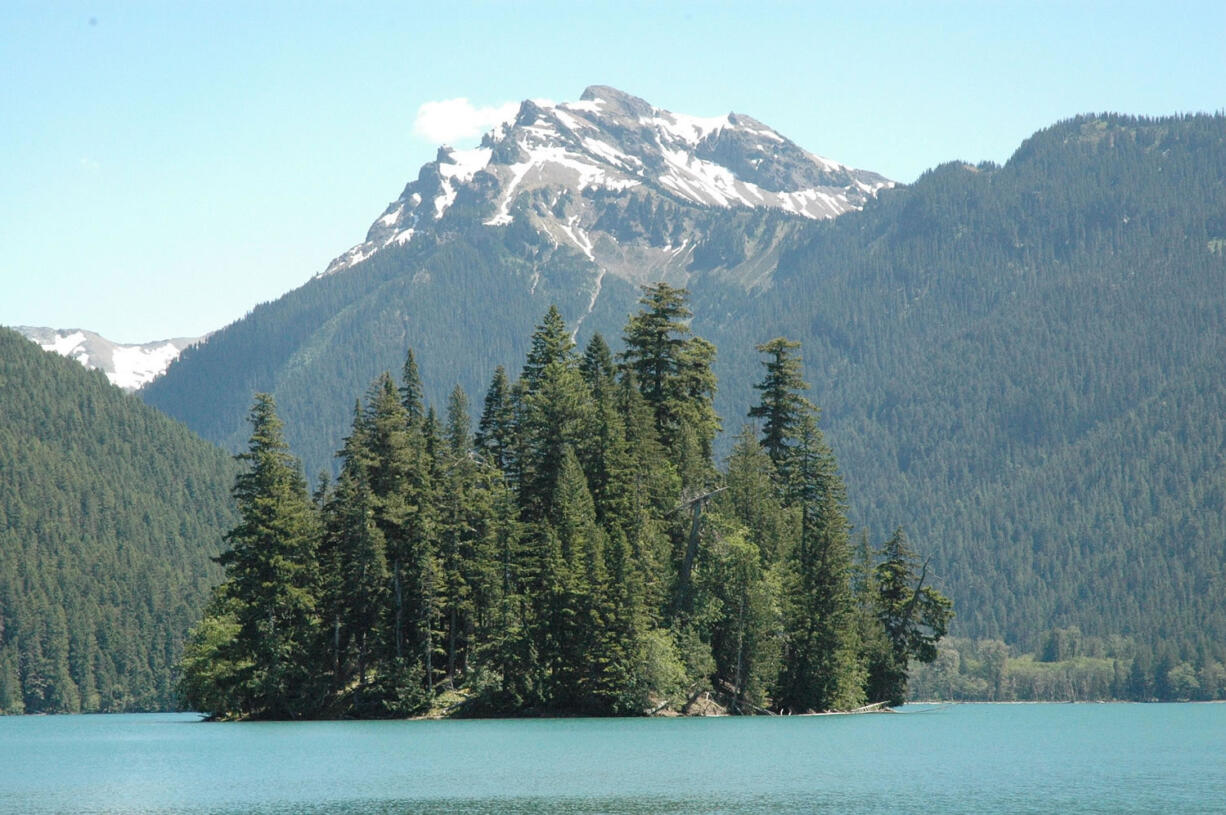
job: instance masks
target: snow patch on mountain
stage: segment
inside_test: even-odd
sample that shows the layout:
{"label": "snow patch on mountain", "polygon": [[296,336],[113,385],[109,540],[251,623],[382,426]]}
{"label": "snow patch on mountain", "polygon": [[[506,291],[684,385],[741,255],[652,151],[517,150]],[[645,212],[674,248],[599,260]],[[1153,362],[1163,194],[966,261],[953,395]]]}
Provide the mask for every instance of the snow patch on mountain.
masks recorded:
{"label": "snow patch on mountain", "polygon": [[61,333],[57,331],[52,337],[49,344],[40,344],[45,349],[70,358],[84,357],[86,353],[83,347],[87,337],[81,330]]}
{"label": "snow patch on mountain", "polygon": [[471,180],[474,174],[486,166],[490,161],[492,152],[491,148],[478,148],[473,150],[461,151],[450,150],[447,154],[448,162],[440,162],[439,167],[440,174],[464,183]]}
{"label": "snow patch on mountain", "polygon": [[654,127],[674,138],[695,147],[705,138],[724,127],[732,124],[729,117],[712,118],[691,116],[663,111],[656,111],[656,115],[648,117],[640,117],[639,121],[650,127]]}
{"label": "snow patch on mountain", "polygon": [[203,338],[176,338],[141,344],[127,344],[115,343],[93,332],[79,329],[57,329],[42,327],[17,326],[16,330],[46,350],[74,360],[88,368],[102,370],[111,383],[127,391],[135,391],[164,372],[185,348]]}
{"label": "snow patch on mountain", "polygon": [[533,167],[531,163],[526,162],[521,164],[511,165],[509,169],[511,179],[505,185],[505,192],[500,198],[497,211],[493,217],[485,221],[486,225],[496,226],[510,224],[512,220],[509,210],[511,203],[511,195],[529,169]]}

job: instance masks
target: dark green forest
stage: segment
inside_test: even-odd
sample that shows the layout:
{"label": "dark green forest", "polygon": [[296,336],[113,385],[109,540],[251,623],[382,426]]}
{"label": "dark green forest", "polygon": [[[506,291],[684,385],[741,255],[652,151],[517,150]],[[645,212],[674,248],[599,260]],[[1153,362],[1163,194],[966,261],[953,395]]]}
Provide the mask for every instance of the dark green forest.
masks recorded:
{"label": "dark green forest", "polygon": [[798,344],[779,338],[763,344],[759,396],[722,469],[712,459],[720,421],[713,408],[715,346],[691,332],[685,290],[647,285],[617,353],[596,333],[580,355],[557,308],[551,308],[533,333],[521,375],[513,381],[498,367],[484,398],[475,436],[466,392],[456,386],[442,416],[426,403],[417,357],[409,352],[398,381],[385,372],[355,405],[336,480],[322,474],[312,493],[288,445],[271,395],[259,394],[250,413],[252,432],[233,491],[240,517],[219,559],[226,576],[185,650],[181,686],[186,703],[217,718],[389,717],[438,712],[456,715],[559,714],[627,715],[694,710],[699,701],[737,713],[822,711],[906,700],[909,661],[931,662],[952,614],[949,600],[924,582],[927,571],[899,529],[878,551],[853,547],[842,479],[805,391]]}
{"label": "dark green forest", "polygon": [[836,222],[782,263],[771,302],[782,314],[815,285],[812,269],[824,268],[812,331],[798,334],[808,350],[814,385],[858,505],[853,517],[874,528],[899,517],[932,549],[938,575],[959,606],[959,635],[1003,640],[1024,651],[1038,651],[1048,631],[1075,627],[1090,638],[1126,637],[1145,664],[1220,661],[1226,657],[1226,261],[1220,247],[1226,218],[1226,118],[1205,116],[1158,120],[1105,116],[1076,119],[1034,135],[1004,167],[951,164],[938,168],[854,220]]}
{"label": "dark green forest", "polygon": [[[878,540],[900,521],[932,557],[933,581],[958,604],[954,633],[968,639],[1000,639],[1019,654],[1036,652],[1051,630],[1075,628],[1092,638],[1125,637],[1143,663],[1203,666],[1226,658],[1226,269],[1226,116],[1202,115],[1151,119],[1105,114],[1060,122],[1028,138],[1005,165],[948,163],[832,222],[811,223],[777,213],[690,212],[677,203],[631,199],[620,209],[619,236],[665,234],[683,219],[703,218],[704,238],[688,271],[694,330],[718,346],[716,411],[742,417],[756,401],[757,344],[779,335],[803,342],[813,401],[822,405],[824,426],[846,474],[851,522]],[[551,301],[571,320],[585,312],[593,270],[583,256],[549,251],[523,218],[498,229],[462,215],[476,203],[457,200],[455,216],[421,241],[380,253],[345,274],[318,279],[249,315],[185,355],[142,396],[233,451],[245,445],[251,392],[272,392],[309,470],[334,467],[332,455],[352,418],[351,398],[382,370],[395,370],[406,347],[418,349],[429,399],[443,405],[453,380],[479,393],[500,363],[523,358],[532,326]],[[607,275],[600,298],[577,332],[582,345],[597,331],[615,337],[637,294],[629,284]],[[755,235],[771,235],[776,267],[750,288],[727,271],[755,251]],[[713,442],[719,459],[733,449],[735,422]]]}
{"label": "dark green forest", "polygon": [[219,552],[222,535],[236,520],[227,491],[236,469],[223,451],[108,383],[105,375],[43,350],[12,330],[0,329],[0,713],[36,713],[165,710],[177,704],[172,679],[188,629],[197,621],[220,570],[209,558]]}

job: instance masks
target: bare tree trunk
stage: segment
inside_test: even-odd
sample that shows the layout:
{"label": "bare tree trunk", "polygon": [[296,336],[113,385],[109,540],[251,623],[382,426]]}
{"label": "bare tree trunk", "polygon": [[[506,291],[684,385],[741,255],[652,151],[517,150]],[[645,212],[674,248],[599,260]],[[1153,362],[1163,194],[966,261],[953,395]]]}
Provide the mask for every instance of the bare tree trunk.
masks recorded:
{"label": "bare tree trunk", "polygon": [[455,672],[457,611],[453,603],[450,612],[448,652],[447,675],[449,683],[454,687]]}
{"label": "bare tree trunk", "polygon": [[394,585],[395,607],[394,634],[396,656],[398,660],[403,658],[403,603],[401,577],[401,568],[399,558],[394,562]]}

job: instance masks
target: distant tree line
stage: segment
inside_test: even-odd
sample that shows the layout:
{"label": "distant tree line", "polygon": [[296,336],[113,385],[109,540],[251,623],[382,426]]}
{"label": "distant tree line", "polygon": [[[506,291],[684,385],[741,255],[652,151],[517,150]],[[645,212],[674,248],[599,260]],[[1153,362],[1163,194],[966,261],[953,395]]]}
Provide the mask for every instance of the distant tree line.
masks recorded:
{"label": "distant tree line", "polygon": [[1210,653],[1202,652],[1187,660],[1180,657],[1177,649],[1169,645],[1152,649],[1145,643],[1117,635],[1104,638],[1084,636],[1078,628],[1051,629],[1039,638],[1041,644],[1035,653],[1023,653],[999,640],[974,640],[952,637],[940,642],[936,658],[931,664],[915,665],[911,685],[916,698],[928,700],[977,701],[1077,701],[1110,700],[1146,702],[1202,701],[1226,699],[1226,666]]}
{"label": "distant tree line", "polygon": [[842,478],[808,399],[796,343],[780,338],[758,346],[765,368],[757,402],[722,471],[715,466],[714,345],[690,333],[686,291],[658,284],[644,288],[639,311],[628,319],[619,355],[597,333],[579,354],[557,309],[551,308],[535,331],[521,375],[512,382],[500,366],[492,379],[473,435],[468,398],[457,386],[442,417],[425,404],[416,359],[410,350],[399,380],[382,374],[355,408],[335,481],[323,475],[312,493],[286,444],[271,396],[258,394],[250,415],[253,431],[233,492],[240,516],[219,559],[226,575],[185,649],[180,686],[186,704],[221,718],[386,717],[443,709],[470,715],[540,713],[641,714],[713,701],[736,713],[824,711],[906,699],[909,660],[932,661],[951,615],[950,602],[925,581],[926,572],[900,530],[877,553],[851,543]]}

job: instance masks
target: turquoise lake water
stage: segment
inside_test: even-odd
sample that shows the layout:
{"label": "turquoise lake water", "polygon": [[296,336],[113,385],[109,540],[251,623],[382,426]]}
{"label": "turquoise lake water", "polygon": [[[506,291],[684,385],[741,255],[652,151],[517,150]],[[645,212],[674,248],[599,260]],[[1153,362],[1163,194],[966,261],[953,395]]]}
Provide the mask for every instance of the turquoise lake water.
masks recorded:
{"label": "turquoise lake water", "polygon": [[907,705],[901,714],[823,717],[684,719],[602,719],[212,724],[191,715],[168,714],[0,718],[0,813],[190,813],[274,815],[293,813],[909,813],[1226,813],[1226,704],[1150,705],[1080,704],[1076,705],[960,705],[931,709]]}

